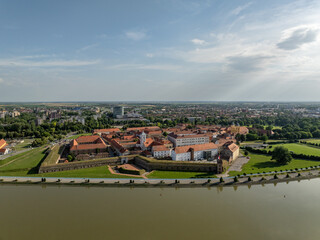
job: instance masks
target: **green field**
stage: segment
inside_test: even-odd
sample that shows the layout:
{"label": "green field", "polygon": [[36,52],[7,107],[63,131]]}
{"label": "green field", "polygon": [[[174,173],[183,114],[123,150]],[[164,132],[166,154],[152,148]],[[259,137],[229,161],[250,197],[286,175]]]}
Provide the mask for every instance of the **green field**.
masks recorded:
{"label": "green field", "polygon": [[[119,175],[111,174],[107,166],[96,167],[92,168],[55,172],[51,173],[37,174],[39,166],[46,156],[45,152],[46,148],[42,147],[43,148],[37,148],[5,159],[0,161],[0,176],[19,176],[42,177],[65,177],[94,178],[128,178],[128,176]],[[57,153],[57,147],[53,152],[52,159],[54,159]]]}
{"label": "green field", "polygon": [[36,176],[51,177],[65,177],[84,178],[135,178],[122,175],[111,174],[109,170],[108,171],[108,166],[101,166],[99,167],[89,168],[83,169],[73,170],[58,172],[39,174]]}
{"label": "green field", "polygon": [[73,135],[67,138],[68,139],[75,139],[81,136],[88,136],[93,134],[91,133],[81,133],[83,134],[79,134]]}
{"label": "green field", "polygon": [[150,174],[146,176],[149,178],[162,178],[167,179],[184,178],[214,178],[216,177],[214,174],[205,172],[187,172],[169,171],[154,171]]}
{"label": "green field", "polygon": [[57,144],[57,145],[54,146],[51,150],[48,155],[45,159],[43,163],[43,166],[49,165],[56,164],[58,159],[60,156],[61,152],[63,148],[63,146],[61,146]]}
{"label": "green field", "polygon": [[302,140],[310,143],[313,143],[320,144],[320,139],[309,139],[307,140]]}
{"label": "green field", "polygon": [[318,166],[320,165],[320,161],[305,160],[297,159],[293,159],[289,164],[285,165],[279,165],[276,161],[272,161],[270,156],[260,154],[256,154],[250,153],[249,155],[250,159],[249,162],[242,167],[242,171],[240,172],[233,171],[228,173],[231,176],[233,176],[246,173],[246,174],[253,173],[259,173],[275,171],[295,169],[296,168],[303,168],[313,166]]}
{"label": "green field", "polygon": [[272,149],[277,146],[282,146],[286,148],[290,151],[295,152],[293,153],[300,154],[310,155],[319,156],[320,158],[320,149],[315,147],[309,146],[304,144],[294,143],[290,143],[286,144],[279,144],[271,145],[272,147]]}
{"label": "green field", "polygon": [[17,144],[14,148],[13,146],[13,150],[15,151],[19,151],[24,150],[30,147],[31,147],[31,143],[33,142],[33,139],[24,139],[24,142],[22,143]]}
{"label": "green field", "polygon": [[28,173],[32,173],[36,172],[36,169],[44,158],[46,154],[45,153],[46,148],[40,147],[42,148],[37,148],[17,155],[7,158],[4,160],[0,161],[0,175],[6,175],[7,173],[8,172],[15,171],[24,172],[20,174],[27,175]]}

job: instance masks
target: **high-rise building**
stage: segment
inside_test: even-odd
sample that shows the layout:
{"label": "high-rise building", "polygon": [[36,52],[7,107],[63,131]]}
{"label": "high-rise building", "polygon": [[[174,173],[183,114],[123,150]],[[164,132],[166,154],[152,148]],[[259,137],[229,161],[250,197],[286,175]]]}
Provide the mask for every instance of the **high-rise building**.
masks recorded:
{"label": "high-rise building", "polygon": [[119,117],[121,118],[124,114],[124,107],[122,106],[115,106],[117,107],[113,107],[113,115],[115,118],[119,118]]}

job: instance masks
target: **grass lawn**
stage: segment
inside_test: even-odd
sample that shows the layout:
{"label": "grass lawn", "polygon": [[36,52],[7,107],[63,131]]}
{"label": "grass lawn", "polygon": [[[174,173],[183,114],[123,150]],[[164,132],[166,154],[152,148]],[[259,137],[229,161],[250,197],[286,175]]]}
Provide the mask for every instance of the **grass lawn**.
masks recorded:
{"label": "grass lawn", "polygon": [[53,147],[48,155],[45,159],[43,163],[44,165],[45,167],[45,165],[56,164],[61,152],[63,150],[63,146],[59,146],[61,145],[58,145],[58,144]]}
{"label": "grass lawn", "polygon": [[77,134],[69,137],[66,139],[75,139],[81,136],[88,136],[93,134],[91,133],[83,133],[81,134]]}
{"label": "grass lawn", "polygon": [[83,178],[129,178],[133,178],[135,177],[123,176],[124,175],[111,174],[109,170],[108,171],[108,166],[101,166],[99,167],[90,168],[82,169],[65,171],[49,173],[39,174],[36,176],[51,177],[73,177],[78,178],[76,177]]}
{"label": "grass lawn", "polygon": [[272,149],[277,146],[282,146],[288,149],[288,150],[293,152],[297,154],[302,154],[318,156],[320,157],[320,149],[318,148],[306,145],[297,143],[290,143],[286,144],[279,144],[271,145],[272,147]]}
{"label": "grass lawn", "polygon": [[82,169],[65,171],[48,173],[38,174],[32,173],[34,174],[28,174],[28,171],[20,171],[0,172],[1,177],[2,176],[14,176],[45,177],[60,177],[81,178],[138,178],[140,177],[135,177],[112,174],[110,172],[108,169],[108,166],[101,166],[99,167],[90,168]]}
{"label": "grass lawn", "polygon": [[33,142],[33,139],[24,139],[24,142],[22,143],[17,144],[13,149],[15,151],[20,151],[28,148],[31,147],[31,143]]}
{"label": "grass lawn", "polygon": [[13,171],[17,170],[18,171],[23,170],[27,170],[27,171],[37,167],[44,158],[45,156],[45,149],[47,148],[42,147],[41,148],[37,148],[17,155],[7,158],[4,160],[0,161],[0,175],[4,172],[9,171]]}
{"label": "grass lawn", "polygon": [[[109,170],[108,171],[108,166],[104,166],[91,168],[82,169],[48,173],[41,174],[37,174],[40,163],[44,160],[45,155],[45,147],[40,147],[42,148],[37,148],[24,153],[19,154],[5,159],[0,161],[0,176],[19,176],[42,177],[59,177],[92,178],[136,178],[121,175],[111,174]],[[54,150],[54,154],[58,153],[57,152],[58,148]]]}
{"label": "grass lawn", "polygon": [[306,140],[302,140],[310,143],[314,143],[319,144],[320,143],[320,139],[310,139]]}
{"label": "grass lawn", "polygon": [[240,172],[233,171],[229,172],[229,175],[232,176],[245,173],[247,174],[252,173],[277,171],[284,170],[288,170],[297,168],[301,168],[313,166],[318,166],[320,165],[320,161],[305,160],[297,159],[293,159],[289,164],[285,165],[280,165],[275,161],[271,161],[271,156],[250,153],[249,155],[250,159],[248,163],[247,163],[242,167],[242,171]]}
{"label": "grass lawn", "polygon": [[186,172],[168,171],[158,171],[156,170],[151,173],[152,174],[147,175],[148,178],[162,178],[166,179],[185,178],[215,178],[216,176],[214,174],[205,172]]}

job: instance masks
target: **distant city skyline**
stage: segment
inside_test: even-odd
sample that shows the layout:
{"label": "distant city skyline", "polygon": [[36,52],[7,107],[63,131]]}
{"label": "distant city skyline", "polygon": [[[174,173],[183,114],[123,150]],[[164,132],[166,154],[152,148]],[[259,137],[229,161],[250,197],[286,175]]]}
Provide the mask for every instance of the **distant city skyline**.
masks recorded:
{"label": "distant city skyline", "polygon": [[320,2],[311,0],[294,0],[247,1],[239,0],[221,1],[213,0],[199,1],[181,0],[151,1],[147,0],[127,1],[54,1],[32,0],[28,1],[0,0],[0,102],[99,101],[123,102],[128,101],[240,101],[320,101],[320,36]]}

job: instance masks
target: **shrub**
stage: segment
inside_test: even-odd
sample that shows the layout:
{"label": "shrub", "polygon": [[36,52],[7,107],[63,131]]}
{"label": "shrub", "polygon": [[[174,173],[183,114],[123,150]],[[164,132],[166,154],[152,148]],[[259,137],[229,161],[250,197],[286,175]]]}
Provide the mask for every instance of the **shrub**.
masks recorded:
{"label": "shrub", "polygon": [[252,181],[251,177],[249,175],[248,180],[249,182]]}
{"label": "shrub", "polygon": [[290,175],[288,174],[287,173],[286,178],[290,178]]}
{"label": "shrub", "polygon": [[234,182],[238,182],[239,181],[237,176],[234,177]]}
{"label": "shrub", "polygon": [[278,179],[278,177],[275,173],[274,178],[274,179]]}
{"label": "shrub", "polygon": [[224,180],[221,176],[220,178],[220,183],[223,183],[224,181]]}

